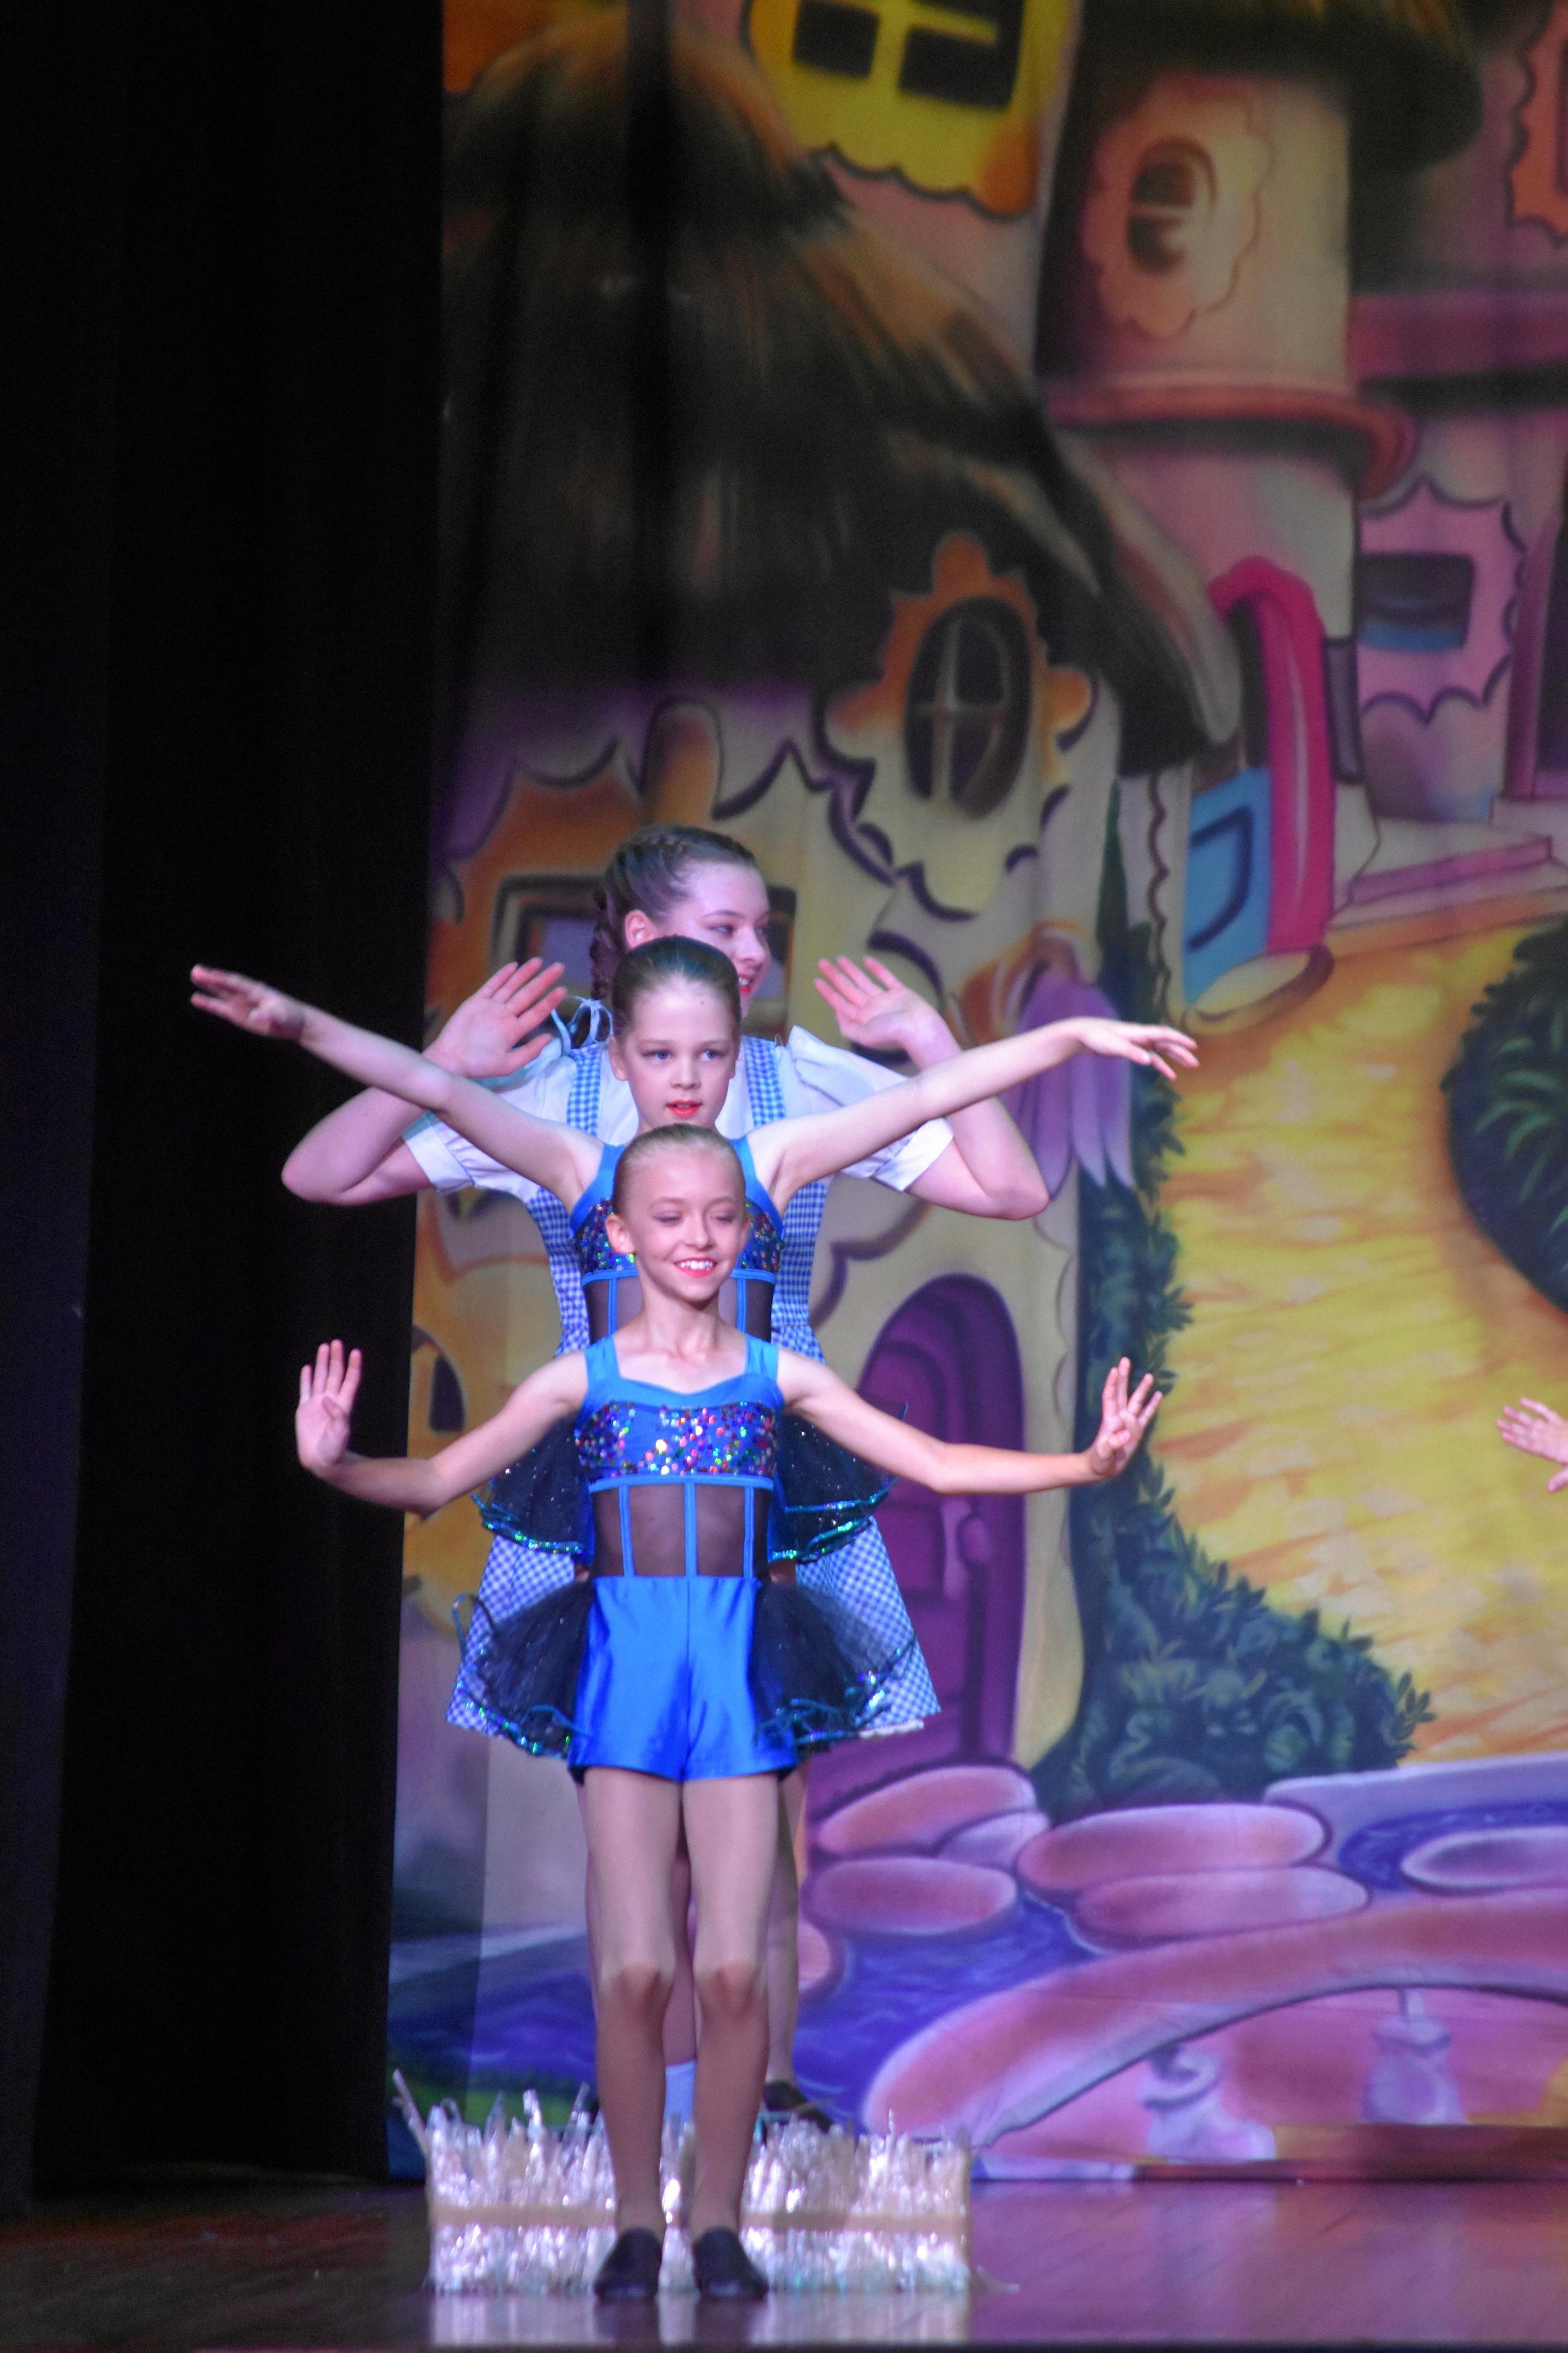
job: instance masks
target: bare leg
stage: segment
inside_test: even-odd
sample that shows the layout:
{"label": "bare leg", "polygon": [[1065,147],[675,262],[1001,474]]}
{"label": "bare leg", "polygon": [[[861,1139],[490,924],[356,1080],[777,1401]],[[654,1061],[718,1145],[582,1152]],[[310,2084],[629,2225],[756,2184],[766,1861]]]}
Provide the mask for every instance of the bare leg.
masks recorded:
{"label": "bare leg", "polygon": [[695,2106],[696,2174],[689,2219],[693,2242],[711,2228],[739,2229],[740,2202],[765,2072],[767,2043],[767,2000],[764,1959],[768,1901],[777,1848],[779,1810],[775,1777],[759,1775],[686,1783],[680,1788],[698,1915],[694,1966],[700,2021]]}
{"label": "bare leg", "polygon": [[[696,2010],[690,1957],[690,1868],[682,1836],[672,1871],[670,1897],[674,1940],[675,1969],[674,1988],[666,2015],[664,2039],[667,2067],[691,2063],[696,2051]],[[589,1954],[591,1988],[596,1988],[597,1922],[594,1879],[591,1866],[586,1870],[585,1920]],[[578,1799],[586,1834],[587,1803],[584,1785],[578,1785]]]}
{"label": "bare leg", "polygon": [[675,1961],[674,1985],[665,2019],[664,2054],[668,2067],[691,2062],[697,2048],[696,1997],[692,1976],[691,1942],[691,1868],[683,1836],[672,1869],[670,1900]]}
{"label": "bare leg", "polygon": [[618,1768],[592,1767],[584,1780],[595,1959],[598,2091],[616,2178],[617,2230],[647,2229],[663,2236],[659,2170],[664,2101],[663,2023],[676,1969],[670,1905],[670,1877],[680,1821],[680,1784]]}
{"label": "bare leg", "polygon": [[805,1816],[806,1767],[804,1764],[780,1780],[776,1857],[769,1906],[766,1960],[769,2015],[767,2080],[794,2079],[794,2046],[798,2008],[798,1931],[799,1871],[797,1849]]}

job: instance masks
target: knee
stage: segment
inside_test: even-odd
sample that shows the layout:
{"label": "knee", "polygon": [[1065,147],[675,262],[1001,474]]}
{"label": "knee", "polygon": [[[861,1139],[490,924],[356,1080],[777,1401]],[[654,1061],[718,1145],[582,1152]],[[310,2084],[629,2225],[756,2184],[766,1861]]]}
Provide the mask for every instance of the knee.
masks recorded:
{"label": "knee", "polygon": [[696,1987],[703,2017],[716,2022],[742,2023],[765,2009],[766,1996],[765,1977],[761,1962],[748,1959],[724,1962],[696,1971]]}
{"label": "knee", "polygon": [[601,2014],[610,2010],[622,2018],[634,2020],[653,2029],[661,2025],[673,1987],[673,1970],[658,1963],[637,1961],[605,1968],[597,1976],[597,1999]]}

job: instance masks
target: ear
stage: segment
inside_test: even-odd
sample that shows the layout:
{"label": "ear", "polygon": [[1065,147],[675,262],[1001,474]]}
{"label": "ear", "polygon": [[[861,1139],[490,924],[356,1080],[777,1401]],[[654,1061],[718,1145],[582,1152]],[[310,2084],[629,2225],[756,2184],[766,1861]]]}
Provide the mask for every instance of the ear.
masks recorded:
{"label": "ear", "polygon": [[627,913],[623,921],[623,938],[625,948],[630,951],[660,935],[652,918],[641,909],[633,909]]}
{"label": "ear", "polygon": [[612,1072],[616,1079],[625,1081],[627,1075],[625,1059],[619,1039],[613,1028],[605,1041],[605,1054]]}
{"label": "ear", "polygon": [[632,1235],[620,1216],[612,1208],[606,1215],[605,1234],[612,1249],[622,1256],[635,1257],[635,1246]]}

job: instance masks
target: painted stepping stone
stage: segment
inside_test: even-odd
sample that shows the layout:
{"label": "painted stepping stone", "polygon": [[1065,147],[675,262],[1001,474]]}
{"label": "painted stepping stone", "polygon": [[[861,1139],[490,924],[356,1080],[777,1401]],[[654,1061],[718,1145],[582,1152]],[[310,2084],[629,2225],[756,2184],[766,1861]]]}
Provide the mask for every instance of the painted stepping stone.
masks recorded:
{"label": "painted stepping stone", "polygon": [[1131,1946],[1289,1926],[1337,1916],[1363,1908],[1370,1900],[1368,1891],[1359,1883],[1330,1868],[1301,1866],[1149,1875],[1100,1883],[1079,1892],[1073,1903],[1073,1926],[1091,1943],[1111,1947]]}
{"label": "painted stepping stone", "polygon": [[1568,1825],[1538,1825],[1450,1832],[1425,1842],[1404,1856],[1401,1874],[1415,1885],[1439,1893],[1468,1893],[1519,1887],[1568,1883]]}
{"label": "painted stepping stone", "polygon": [[945,1840],[940,1852],[944,1858],[982,1863],[1005,1869],[1011,1867],[1023,1848],[1050,1826],[1046,1816],[1034,1808],[995,1815],[961,1829]]}
{"label": "painted stepping stone", "polygon": [[1047,1831],[1020,1852],[1016,1866],[1026,1887],[1051,1897],[1101,1883],[1152,1874],[1199,1873],[1285,1866],[1303,1862],[1321,1849],[1326,1834],[1321,1821],[1304,1810],[1283,1806],[1224,1802],[1135,1809],[1093,1816]]}
{"label": "painted stepping stone", "polygon": [[798,1925],[798,1984],[802,1999],[829,1989],[841,1973],[843,1958],[841,1947],[809,1919],[802,1917]]}
{"label": "painted stepping stone", "polygon": [[875,1851],[932,1852],[960,1827],[1005,1812],[1033,1810],[1037,1803],[1031,1783],[1020,1770],[1006,1765],[964,1765],[932,1768],[910,1775],[851,1799],[814,1827],[815,1844],[826,1855],[841,1856]]}
{"label": "painted stepping stone", "polygon": [[999,1918],[1016,1905],[1018,1890],[1010,1873],[984,1866],[921,1856],[883,1855],[829,1863],[817,1869],[807,1882],[804,1898],[811,1916],[820,1927],[888,1936],[929,1936],[975,1928]]}

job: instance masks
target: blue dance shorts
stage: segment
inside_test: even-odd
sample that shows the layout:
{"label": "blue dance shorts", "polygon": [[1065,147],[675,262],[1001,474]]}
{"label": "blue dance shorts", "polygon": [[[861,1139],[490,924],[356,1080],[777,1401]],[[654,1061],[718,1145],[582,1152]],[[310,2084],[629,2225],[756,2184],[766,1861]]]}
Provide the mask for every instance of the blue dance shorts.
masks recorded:
{"label": "blue dance shorts", "polygon": [[597,1577],[578,1685],[570,1754],[574,1778],[595,1767],[631,1770],[677,1781],[788,1772],[798,1761],[792,1740],[761,1736],[748,1680],[757,1588],[752,1575],[655,1577],[632,1574]]}

